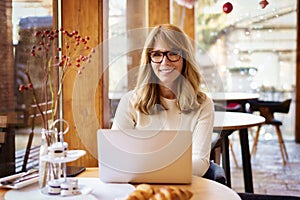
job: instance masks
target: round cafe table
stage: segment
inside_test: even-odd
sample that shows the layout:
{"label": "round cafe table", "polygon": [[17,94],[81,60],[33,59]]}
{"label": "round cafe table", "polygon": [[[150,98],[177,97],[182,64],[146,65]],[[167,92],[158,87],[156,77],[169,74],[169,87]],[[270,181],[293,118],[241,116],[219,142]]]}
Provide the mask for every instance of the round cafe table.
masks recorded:
{"label": "round cafe table", "polygon": [[[182,188],[190,190],[193,194],[193,196],[190,200],[215,200],[219,199],[226,200],[241,200],[241,199],[236,192],[226,186],[211,180],[206,179],[201,177],[193,176],[192,178],[192,182],[191,184],[183,185],[176,185],[172,184],[171,186],[179,187]],[[79,175],[78,177],[99,177],[99,172],[98,168],[87,168],[84,172]],[[166,185],[162,185],[152,184],[153,187],[159,187],[168,186]]]}
{"label": "round cafe table", "polygon": [[218,103],[222,105],[232,103],[237,103],[241,105],[242,107],[242,112],[246,112],[246,103],[250,100],[255,100],[259,98],[259,94],[257,93],[236,92],[235,92],[215,92],[211,93],[208,93],[208,97],[209,95],[215,103]]}
{"label": "round cafe table", "polygon": [[238,92],[237,92],[213,92],[208,94],[213,100],[218,101],[242,101],[246,100],[257,99],[259,98],[259,94],[257,93]]}
{"label": "round cafe table", "polygon": [[[200,177],[193,176],[192,178],[192,182],[191,184],[181,185],[176,185],[172,184],[171,186],[173,186],[183,188],[190,190],[193,194],[193,196],[190,200],[215,200],[219,199],[226,200],[241,200],[237,193],[228,187],[219,183]],[[87,169],[76,177],[81,178],[93,178],[88,180],[98,184],[98,180],[100,184],[99,173],[99,169],[97,168],[87,168]],[[0,199],[4,199],[5,193],[10,190],[4,189],[0,189]],[[167,184],[163,185],[160,185],[152,184],[153,187],[157,187],[168,186]],[[94,197],[97,198],[97,196]]]}
{"label": "round cafe table", "polygon": [[230,163],[229,154],[229,143],[228,136],[232,134],[235,131],[239,130],[240,142],[241,149],[242,155],[242,159],[244,179],[245,192],[249,193],[253,193],[253,183],[252,176],[251,161],[249,147],[248,132],[248,128],[260,125],[265,122],[265,118],[257,115],[247,113],[237,112],[225,112],[217,111],[215,112],[214,127],[214,131],[215,131],[220,133],[220,137],[222,144],[222,165],[224,169],[226,175],[227,181],[227,186],[231,187]]}

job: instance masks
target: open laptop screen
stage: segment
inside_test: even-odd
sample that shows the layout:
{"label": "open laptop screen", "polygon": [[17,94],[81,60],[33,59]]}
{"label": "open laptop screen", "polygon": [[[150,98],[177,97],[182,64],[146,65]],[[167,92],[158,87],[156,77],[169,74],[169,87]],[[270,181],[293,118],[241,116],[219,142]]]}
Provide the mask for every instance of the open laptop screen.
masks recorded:
{"label": "open laptop screen", "polygon": [[175,131],[170,130],[166,131],[132,130],[121,130],[99,129],[97,134],[98,142],[98,155],[100,179],[105,182],[119,182],[152,183],[178,183],[185,184],[191,182],[192,170],[192,133],[189,131]]}

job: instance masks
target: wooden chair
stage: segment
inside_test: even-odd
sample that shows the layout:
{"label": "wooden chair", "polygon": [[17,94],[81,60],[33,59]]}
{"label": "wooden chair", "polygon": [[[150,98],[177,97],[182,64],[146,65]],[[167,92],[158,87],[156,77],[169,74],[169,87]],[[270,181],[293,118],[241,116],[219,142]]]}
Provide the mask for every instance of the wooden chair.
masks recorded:
{"label": "wooden chair", "polygon": [[6,132],[3,130],[7,128],[7,116],[0,116],[0,145],[4,144],[5,142],[5,140]]}
{"label": "wooden chair", "polygon": [[[22,171],[27,171],[27,170],[37,166],[39,163],[39,153],[40,145],[39,145],[32,147],[32,144],[35,132],[35,129],[37,125],[42,125],[42,117],[37,107],[37,105],[31,105],[29,109],[28,118],[28,123],[30,126],[30,131],[28,139],[22,167]],[[52,113],[52,102],[47,102],[39,104],[39,105],[44,114],[47,118],[47,119],[51,119]]]}
{"label": "wooden chair", "polygon": [[0,116],[0,178],[6,176],[11,175],[15,173],[15,131],[13,126],[9,124],[8,119],[9,121],[9,117],[5,115],[6,116]]}
{"label": "wooden chair", "polygon": [[[290,108],[291,100],[292,99],[288,99],[284,101],[265,101],[253,100],[249,102],[250,104],[250,111],[252,112],[257,111],[261,114],[260,115],[266,118],[265,124],[271,125],[275,126],[276,131],[280,148],[283,164],[285,165],[288,159],[288,154],[285,146],[280,127],[283,124],[282,121],[275,119],[274,114],[275,113],[288,113]],[[259,137],[261,126],[259,126],[256,133],[253,144],[251,155],[255,154]]]}
{"label": "wooden chair", "polygon": [[[226,105],[224,105],[220,103],[214,103],[214,105],[215,111],[219,111],[234,112],[240,112],[241,110],[241,105],[239,104],[233,103]],[[221,144],[221,137],[218,138],[215,138],[212,142],[212,152],[211,157],[214,158],[215,162],[220,165]],[[237,159],[234,151],[233,148],[231,140],[229,140],[229,145],[230,151],[236,167],[239,167]],[[218,134],[220,134],[219,132]]]}
{"label": "wooden chair", "polygon": [[4,147],[6,142],[7,132],[7,116],[0,116],[0,157],[1,155],[0,162],[0,178],[4,176],[9,175],[9,173],[5,172],[1,172],[8,166],[5,166],[5,159],[6,159],[4,155],[2,155],[2,153],[4,154],[5,153],[3,149],[3,152],[2,150]]}

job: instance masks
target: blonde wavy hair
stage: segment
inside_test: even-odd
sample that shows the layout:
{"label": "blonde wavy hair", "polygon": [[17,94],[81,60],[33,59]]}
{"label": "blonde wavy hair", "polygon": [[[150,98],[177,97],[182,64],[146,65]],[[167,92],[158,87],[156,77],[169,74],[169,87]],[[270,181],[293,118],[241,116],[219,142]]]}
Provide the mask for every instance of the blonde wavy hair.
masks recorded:
{"label": "blonde wavy hair", "polygon": [[188,37],[181,29],[174,25],[168,24],[163,24],[157,26],[152,29],[147,38],[142,52],[140,65],[135,90],[136,97],[135,99],[134,108],[145,114],[153,114],[159,111],[169,109],[161,101],[158,86],[158,79],[151,66],[151,61],[149,57],[149,53],[153,48],[155,42],[163,42],[168,48],[172,50],[176,49],[182,51],[183,65],[182,75],[177,78],[177,88],[173,91],[177,98],[177,107],[184,113],[188,113],[199,108],[200,104],[205,100],[206,96],[200,89],[201,77],[195,58],[194,49]]}

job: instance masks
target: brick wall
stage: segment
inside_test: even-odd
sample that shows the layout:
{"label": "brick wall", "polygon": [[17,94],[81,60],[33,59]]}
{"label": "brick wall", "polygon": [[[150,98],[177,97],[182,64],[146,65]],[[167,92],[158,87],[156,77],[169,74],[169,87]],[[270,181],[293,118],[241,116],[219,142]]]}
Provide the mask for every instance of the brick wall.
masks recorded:
{"label": "brick wall", "polygon": [[0,0],[0,33],[1,37],[0,42],[0,96],[0,112],[2,113],[9,112],[14,110],[15,101],[14,92],[15,85],[14,84],[14,75],[13,52],[12,29],[12,0]]}

